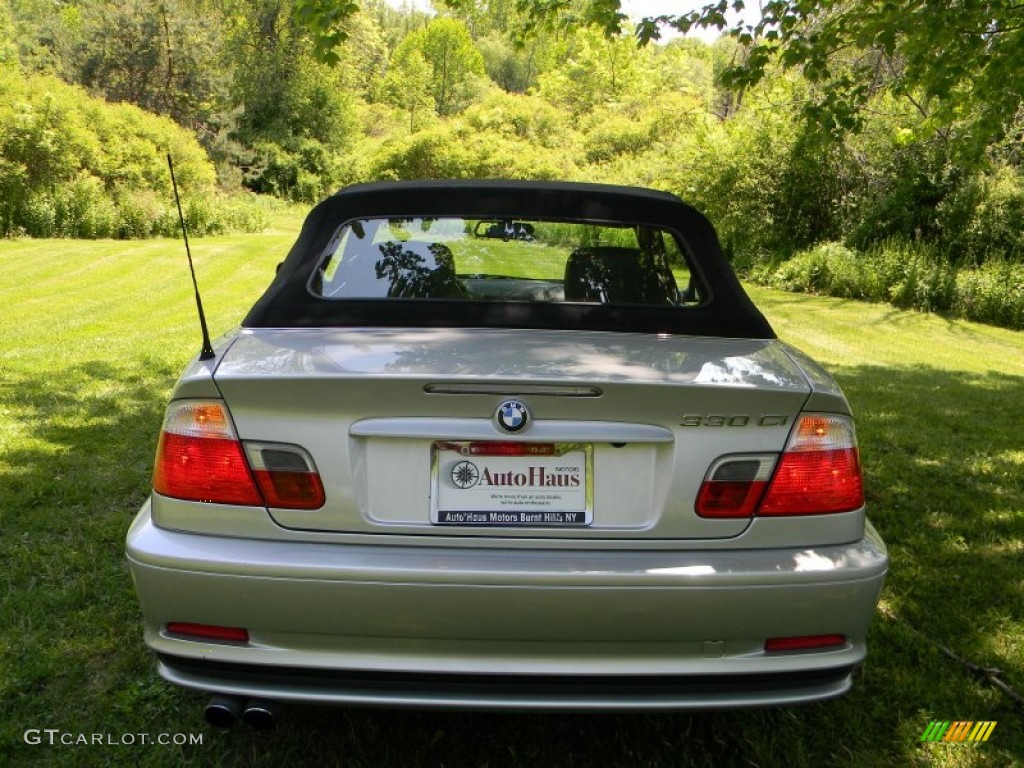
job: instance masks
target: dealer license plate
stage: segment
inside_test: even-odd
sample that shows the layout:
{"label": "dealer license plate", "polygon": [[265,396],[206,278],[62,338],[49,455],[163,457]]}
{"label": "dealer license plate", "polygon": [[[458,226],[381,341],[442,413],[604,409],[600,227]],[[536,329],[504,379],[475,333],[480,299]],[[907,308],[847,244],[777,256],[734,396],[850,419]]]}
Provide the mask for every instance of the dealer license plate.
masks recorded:
{"label": "dealer license plate", "polygon": [[593,452],[591,444],[532,443],[481,441],[443,441],[432,444],[431,519],[435,525],[546,527],[583,527],[593,523],[592,496]]}

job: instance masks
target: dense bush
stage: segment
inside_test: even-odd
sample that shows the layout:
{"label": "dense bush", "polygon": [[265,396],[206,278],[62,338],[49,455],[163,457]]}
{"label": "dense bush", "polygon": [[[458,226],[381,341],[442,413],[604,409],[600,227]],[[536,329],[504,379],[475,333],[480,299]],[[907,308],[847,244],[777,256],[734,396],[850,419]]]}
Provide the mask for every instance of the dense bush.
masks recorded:
{"label": "dense bush", "polygon": [[542,148],[564,147],[571,143],[571,130],[567,124],[566,116],[552,104],[537,96],[492,92],[478,103],[468,108],[462,116],[462,123],[477,132],[495,134],[524,141]]}
{"label": "dense bush", "polygon": [[253,191],[299,202],[313,203],[334,191],[344,182],[341,157],[316,139],[305,139],[296,143],[294,150],[290,151],[273,142],[261,142],[255,145],[253,165],[244,184]]}
{"label": "dense bush", "polygon": [[961,226],[947,233],[950,249],[964,260],[974,264],[980,264],[990,259],[1024,261],[1024,176],[1019,168],[1007,165],[996,167],[990,172],[975,175],[962,186],[966,189],[939,209],[944,213],[962,198],[966,198]]}
{"label": "dense bush", "polygon": [[704,211],[715,224],[726,253],[739,269],[748,270],[761,261],[774,259],[843,235],[844,217],[851,208],[850,189],[860,184],[862,173],[853,152],[838,139],[818,126],[802,120],[794,105],[806,97],[806,84],[781,78],[771,86],[747,94],[745,106],[723,120],[708,115],[702,120],[691,118],[691,128],[668,140],[665,147],[676,168],[667,168],[665,175],[669,188]]}
{"label": "dense bush", "polygon": [[1024,261],[1024,171],[1021,166],[992,158],[989,163],[973,168],[963,166],[950,156],[948,147],[936,141],[918,142],[896,130],[894,140],[874,146],[870,154],[859,153],[865,166],[864,177],[854,192],[855,202],[844,215],[843,231],[847,242],[857,248],[866,249],[895,238],[908,242],[924,242],[947,254],[954,262],[980,264],[991,258]]}
{"label": "dense bush", "polygon": [[1015,329],[1024,329],[1024,264],[1001,261],[989,261],[982,265],[962,270],[955,276],[956,300],[954,308],[959,315],[969,319]]}
{"label": "dense bush", "polygon": [[991,261],[981,265],[958,269],[933,248],[919,244],[911,245],[899,240],[892,240],[864,252],[857,251],[838,243],[826,243],[799,253],[778,265],[764,265],[750,274],[751,279],[785,290],[829,295],[838,297],[890,303],[898,307],[933,312],[947,312],[973,320],[1016,329],[1024,328],[1024,264]]}
{"label": "dense bush", "polygon": [[453,178],[520,178],[547,179],[570,178],[576,170],[565,155],[553,150],[547,150],[512,136],[492,133],[482,134],[463,124],[452,124],[386,142],[373,160],[369,173],[371,178],[412,179]]}
{"label": "dense bush", "polygon": [[862,264],[857,254],[839,243],[826,243],[800,253],[783,263],[773,272],[754,271],[750,274],[755,277],[766,278],[774,287],[789,291],[815,293],[826,293],[853,298],[872,298],[879,301],[882,296],[871,296],[866,289]]}
{"label": "dense bush", "polygon": [[[5,236],[132,239],[159,236],[176,237],[180,232],[180,222],[176,206],[170,193],[160,196],[148,190],[115,193],[113,198],[108,196],[95,177],[84,176],[69,183],[57,187],[51,192],[32,193],[25,199],[18,224],[5,232]],[[211,192],[207,195],[193,196],[183,200],[183,213],[189,233],[198,236],[239,232],[259,232],[268,226],[269,218],[265,205],[237,196],[228,197]]]}
{"label": "dense bush", "polygon": [[214,169],[193,135],[170,121],[126,104],[108,104],[49,76],[23,77],[16,69],[0,70],[0,90],[6,97],[0,104],[0,234],[51,237],[136,237],[172,233],[176,215],[166,161],[168,151],[174,156],[176,175],[196,234],[264,226],[261,212],[240,200],[229,203],[216,195]]}
{"label": "dense bush", "polygon": [[881,143],[872,148],[879,154],[871,159],[868,172],[869,182],[860,190],[856,215],[847,223],[848,240],[857,247],[866,248],[892,238],[935,241],[952,221],[948,216],[940,217],[938,206],[954,189],[956,182],[952,175],[946,172],[942,153],[936,147],[900,138],[891,143]]}
{"label": "dense bush", "polygon": [[624,115],[618,115],[602,121],[587,133],[585,144],[584,157],[588,164],[607,162],[626,155],[637,155],[650,148],[653,138],[653,126]]}

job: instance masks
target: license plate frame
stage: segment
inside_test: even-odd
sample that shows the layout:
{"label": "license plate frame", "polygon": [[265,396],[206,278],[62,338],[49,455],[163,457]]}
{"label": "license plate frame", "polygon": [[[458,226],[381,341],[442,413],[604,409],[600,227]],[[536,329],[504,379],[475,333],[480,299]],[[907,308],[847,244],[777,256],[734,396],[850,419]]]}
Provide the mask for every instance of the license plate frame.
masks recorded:
{"label": "license plate frame", "polygon": [[430,520],[433,525],[444,526],[498,528],[585,528],[593,524],[594,451],[591,443],[539,443],[488,441],[446,441],[433,441],[431,448]]}

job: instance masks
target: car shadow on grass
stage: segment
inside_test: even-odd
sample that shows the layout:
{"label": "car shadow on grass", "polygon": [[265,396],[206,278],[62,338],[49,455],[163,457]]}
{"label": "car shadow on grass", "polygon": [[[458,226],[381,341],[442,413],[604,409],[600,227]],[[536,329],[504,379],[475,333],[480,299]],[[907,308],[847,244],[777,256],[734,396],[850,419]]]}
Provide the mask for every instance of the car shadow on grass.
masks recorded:
{"label": "car shadow on grass", "polygon": [[[92,362],[49,377],[9,376],[0,385],[0,406],[19,415],[0,490],[0,540],[8,588],[0,607],[0,759],[29,727],[108,732],[202,732],[202,746],[151,748],[142,753],[121,747],[41,752],[13,747],[17,763],[197,765],[492,766],[732,766],[905,765],[911,763],[1011,765],[1024,751],[1020,718],[1008,698],[941,653],[937,642],[982,666],[1000,667],[1008,684],[1024,690],[1024,591],[1021,574],[1024,541],[1024,423],[1017,407],[1024,380],[1010,376],[961,374],[939,369],[861,366],[835,369],[856,413],[871,518],[891,549],[892,565],[881,609],[872,626],[867,664],[856,673],[853,692],[835,701],[782,709],[656,714],[414,712],[288,705],[276,731],[211,731],[200,719],[205,697],[160,682],[142,645],[140,619],[123,559],[123,533],[147,492],[154,444],[174,370],[151,360],[119,365]],[[999,724],[988,743],[976,745],[921,744],[920,735],[931,720],[995,720]]]}

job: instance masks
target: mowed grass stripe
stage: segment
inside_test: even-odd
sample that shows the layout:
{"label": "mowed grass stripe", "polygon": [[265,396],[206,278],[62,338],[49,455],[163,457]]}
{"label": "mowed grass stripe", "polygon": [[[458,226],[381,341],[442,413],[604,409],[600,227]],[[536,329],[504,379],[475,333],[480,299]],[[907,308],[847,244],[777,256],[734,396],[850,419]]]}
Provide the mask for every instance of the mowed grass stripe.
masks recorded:
{"label": "mowed grass stripe", "polygon": [[[155,348],[186,341],[189,326],[198,331],[193,294],[184,247],[180,241],[162,240],[141,243],[61,241],[47,241],[47,249],[31,241],[0,244],[0,261],[4,266],[0,294],[6,310],[0,324],[0,344],[10,356],[52,355],[56,345],[69,344],[75,348],[58,347],[61,361],[97,354],[107,344],[132,348]],[[193,257],[212,334],[220,334],[233,327],[272,278],[275,266],[285,256],[294,236],[283,235],[201,239],[194,244]]]}
{"label": "mowed grass stripe", "polygon": [[748,285],[747,289],[757,305],[767,314],[779,336],[794,343],[824,365],[831,366],[871,364],[913,368],[928,366],[943,370],[1024,376],[1024,333],[960,320],[952,321],[937,315],[898,310],[888,305],[789,293]]}
{"label": "mowed grass stripe", "polygon": [[[869,658],[849,696],[820,705],[779,710],[653,715],[403,713],[310,707],[289,708],[277,732],[210,732],[199,719],[204,698],[160,683],[140,638],[139,616],[123,556],[123,534],[148,490],[154,446],[169,389],[186,361],[199,350],[199,334],[183,245],[175,240],[137,242],[0,241],[0,632],[0,765],[237,765],[342,764],[348,766],[610,766],[793,766],[1014,765],[1024,752],[1021,720],[1006,697],[949,660],[903,621],[982,666],[999,667],[1008,683],[1024,690],[1024,486],[1024,425],[1019,404],[1024,382],[1024,334],[852,302],[750,289],[780,335],[834,370],[857,414],[871,516],[891,547],[893,567],[869,641]],[[264,289],[298,229],[297,219],[274,235],[206,238],[192,241],[198,278],[214,336],[233,328]],[[191,747],[31,747],[22,740],[27,728],[55,728],[74,733],[204,733],[205,744]],[[919,735],[932,720],[999,722],[985,744],[921,744]]]}

